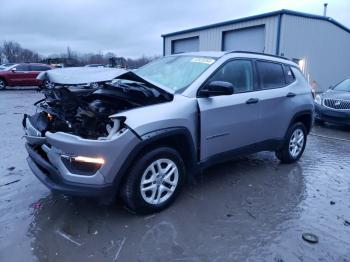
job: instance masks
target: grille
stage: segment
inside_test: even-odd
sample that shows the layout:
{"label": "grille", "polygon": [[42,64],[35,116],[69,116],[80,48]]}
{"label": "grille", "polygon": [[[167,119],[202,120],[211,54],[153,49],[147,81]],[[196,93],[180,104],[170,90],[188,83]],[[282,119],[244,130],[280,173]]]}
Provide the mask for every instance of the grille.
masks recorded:
{"label": "grille", "polygon": [[337,99],[324,99],[324,106],[334,109],[341,110],[350,110],[350,99],[349,101]]}

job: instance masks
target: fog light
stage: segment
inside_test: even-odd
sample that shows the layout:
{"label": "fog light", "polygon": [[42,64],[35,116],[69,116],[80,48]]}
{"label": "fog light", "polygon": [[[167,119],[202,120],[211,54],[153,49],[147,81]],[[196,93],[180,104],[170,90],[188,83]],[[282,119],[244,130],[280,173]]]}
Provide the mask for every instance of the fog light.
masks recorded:
{"label": "fog light", "polygon": [[105,162],[103,158],[96,158],[81,156],[75,156],[77,157],[72,157],[73,160],[79,162],[81,162],[90,163],[103,165]]}
{"label": "fog light", "polygon": [[95,174],[102,166],[105,162],[106,161],[102,158],[98,158],[81,156],[77,156],[61,155],[63,163],[70,172],[75,174],[89,176]]}

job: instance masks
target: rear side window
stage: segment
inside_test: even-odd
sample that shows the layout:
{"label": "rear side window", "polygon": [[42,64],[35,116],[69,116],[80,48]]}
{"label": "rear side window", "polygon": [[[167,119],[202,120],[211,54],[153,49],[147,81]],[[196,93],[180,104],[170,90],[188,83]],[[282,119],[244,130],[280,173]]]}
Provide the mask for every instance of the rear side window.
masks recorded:
{"label": "rear side window", "polygon": [[21,65],[18,65],[14,68],[16,68],[16,71],[29,71],[29,66],[24,64],[19,64]]}
{"label": "rear side window", "polygon": [[290,67],[291,66],[285,65],[283,65],[284,72],[285,76],[286,83],[289,84],[295,81],[295,77]]}
{"label": "rear side window", "polygon": [[31,67],[31,71],[46,71],[50,69],[51,69],[51,68],[47,66],[37,65],[32,65]]}
{"label": "rear side window", "polygon": [[261,84],[261,88],[264,89],[271,89],[280,87],[285,86],[285,81],[283,69],[281,64],[270,62],[261,61],[257,61],[257,66],[260,78]]}

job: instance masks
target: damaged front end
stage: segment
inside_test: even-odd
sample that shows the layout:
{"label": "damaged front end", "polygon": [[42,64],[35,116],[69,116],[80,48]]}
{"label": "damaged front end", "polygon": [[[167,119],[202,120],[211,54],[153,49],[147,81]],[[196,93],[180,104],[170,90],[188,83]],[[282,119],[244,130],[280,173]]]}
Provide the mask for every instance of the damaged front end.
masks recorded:
{"label": "damaged front end", "polygon": [[[51,190],[65,193],[89,196],[99,194],[104,194],[110,190],[115,191],[114,181],[116,172],[120,169],[131,151],[140,143],[140,139],[135,132],[125,125],[125,117],[112,117],[114,114],[140,107],[167,102],[173,100],[173,95],[143,80],[133,73],[123,70],[89,69],[59,69],[46,72],[38,77],[51,81],[50,87],[43,90],[44,98],[35,103],[38,110],[34,115],[24,115],[23,126],[25,131],[26,147],[29,155],[27,159],[29,165],[34,174]],[[86,83],[98,82],[99,88],[86,88]]]}
{"label": "damaged front end", "polygon": [[[95,79],[85,79],[85,81],[93,81],[98,82],[99,87],[94,89],[87,89],[82,86],[84,79],[80,79],[76,76],[71,80],[74,84],[68,84],[70,80],[60,81],[63,77],[61,77],[45,75],[55,87],[43,90],[45,98],[35,103],[39,110],[34,116],[25,116],[23,121],[24,125],[34,126],[44,137],[45,131],[56,132],[61,131],[89,139],[104,139],[109,138],[122,127],[125,119],[121,118],[110,118],[111,115],[131,109],[171,101],[172,95],[137,77],[134,73],[123,70],[116,70],[117,78],[107,80],[96,76]],[[115,75],[108,72],[107,79]],[[91,70],[83,69],[85,74]],[[100,68],[98,71],[103,73]]]}

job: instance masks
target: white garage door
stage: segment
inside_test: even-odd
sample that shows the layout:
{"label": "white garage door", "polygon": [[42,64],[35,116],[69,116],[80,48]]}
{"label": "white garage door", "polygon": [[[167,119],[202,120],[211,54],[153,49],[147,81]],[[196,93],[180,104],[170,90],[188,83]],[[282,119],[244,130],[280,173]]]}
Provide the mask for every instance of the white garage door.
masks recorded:
{"label": "white garage door", "polygon": [[245,51],[264,52],[265,42],[265,26],[257,26],[259,27],[254,27],[243,29],[234,30],[230,31],[224,32],[223,37],[223,51],[232,51],[234,50]]}
{"label": "white garage door", "polygon": [[172,41],[172,54],[175,54],[187,52],[192,52],[199,51],[199,37],[192,37],[190,38],[175,40]]}

